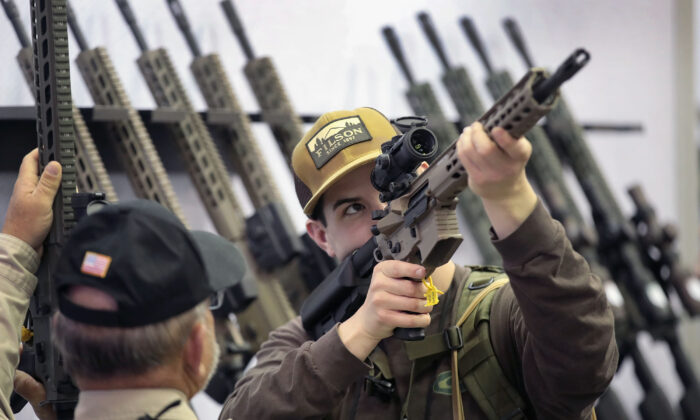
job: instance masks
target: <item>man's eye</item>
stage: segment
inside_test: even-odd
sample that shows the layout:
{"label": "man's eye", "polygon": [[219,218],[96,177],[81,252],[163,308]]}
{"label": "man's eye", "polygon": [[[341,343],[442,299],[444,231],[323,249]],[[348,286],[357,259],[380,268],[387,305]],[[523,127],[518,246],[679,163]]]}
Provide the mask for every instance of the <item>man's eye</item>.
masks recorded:
{"label": "man's eye", "polygon": [[363,204],[357,203],[353,203],[345,209],[344,214],[345,215],[350,215],[355,214],[363,210],[364,208]]}

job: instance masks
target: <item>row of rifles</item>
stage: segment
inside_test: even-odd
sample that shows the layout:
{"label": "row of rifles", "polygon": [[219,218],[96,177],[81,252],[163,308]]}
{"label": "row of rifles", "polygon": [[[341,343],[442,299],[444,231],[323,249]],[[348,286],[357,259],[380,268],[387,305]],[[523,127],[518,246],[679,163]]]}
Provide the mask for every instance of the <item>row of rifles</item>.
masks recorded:
{"label": "row of rifles", "polygon": [[[254,274],[227,292],[226,305],[215,312],[217,337],[223,349],[219,368],[206,393],[222,403],[250,358],[271,330],[293,318],[307,295],[335,265],[306,237],[297,237],[266,162],[253,135],[249,116],[242,110],[217,53],[203,55],[179,0],[165,0],[193,56],[190,68],[207,105],[206,120],[194,109],[165,48],[150,49],[127,0],[115,0],[142,53],[137,62],[161,115],[218,234],[236,243],[246,256]],[[675,231],[659,224],[639,185],[629,190],[637,210],[630,220],[622,213],[585,142],[582,131],[561,99],[543,125],[534,127],[526,136],[534,146],[527,172],[554,218],[562,223],[576,250],[583,255],[604,283],[615,317],[617,338],[622,357],[632,359],[644,396],[639,408],[642,419],[700,419],[700,387],[677,334],[678,315],[668,296],[677,296],[690,317],[700,312],[700,282],[680,265],[674,250]],[[76,62],[95,104],[95,110],[119,116],[107,122],[109,139],[137,197],[160,202],[187,224],[176,195],[140,114],[132,107],[105,47],[90,47],[67,0],[31,0],[32,34],[28,38],[12,0],[0,0],[22,44],[17,60],[37,101],[37,127],[42,165],[58,159],[64,167],[62,191],[54,206],[56,222],[47,243],[38,283],[26,324],[33,332],[20,362],[47,386],[47,400],[55,407],[60,418],[71,418],[78,392],[62,368],[60,358],[51,345],[50,315],[55,306],[51,273],[63,241],[75,221],[75,192],[102,192],[110,203],[119,200],[81,114],[71,101],[68,50],[68,27],[81,51]],[[415,82],[395,32],[387,26],[382,32],[408,83],[407,98],[414,114],[426,116],[443,148],[458,137],[457,127],[473,123],[485,110],[466,69],[451,65],[428,14],[420,13],[419,22],[445,71],[441,78],[460,115],[457,126],[445,117],[429,84]],[[244,71],[268,125],[289,165],[293,148],[303,134],[302,121],[292,107],[272,60],[255,56],[231,0],[221,0],[221,6],[247,58]],[[676,410],[662,390],[637,345],[637,334],[643,331],[668,344],[685,391]],[[478,198],[467,190],[459,196],[459,214],[466,221],[485,264],[500,264],[500,257],[489,241],[489,222]],[[465,16],[459,23],[487,71],[486,87],[495,101],[512,87],[514,81],[506,71],[494,69],[472,21]],[[212,136],[225,140],[229,158],[255,208],[255,214],[245,220],[232,189],[229,175]],[[590,204],[595,228],[588,227],[564,180],[564,165],[572,170]],[[628,417],[615,394],[610,390],[599,402],[597,410],[600,419],[624,419]],[[506,31],[528,67],[534,66],[515,21],[505,20]],[[14,395],[17,410],[23,402]]]}

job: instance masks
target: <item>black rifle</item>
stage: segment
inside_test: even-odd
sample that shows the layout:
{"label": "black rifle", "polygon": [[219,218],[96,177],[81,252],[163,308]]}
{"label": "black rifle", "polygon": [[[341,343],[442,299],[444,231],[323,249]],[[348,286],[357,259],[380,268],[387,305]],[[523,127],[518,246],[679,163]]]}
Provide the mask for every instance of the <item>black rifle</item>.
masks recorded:
{"label": "black rifle", "polygon": [[632,185],[627,191],[635,206],[635,213],[631,219],[637,233],[637,237],[644,252],[647,264],[656,275],[667,293],[671,293],[671,287],[676,292],[689,315],[694,316],[700,314],[700,280],[681,264],[675,248],[675,241],[677,234],[676,227],[670,224],[661,225],[656,218],[656,212],[647,199],[641,185]]}
{"label": "black rifle", "polygon": [[[318,338],[337,322],[342,322],[354,313],[364,300],[372,267],[379,261],[390,259],[407,261],[424,266],[428,275],[436,268],[448,262],[461,241],[455,215],[457,195],[468,186],[467,174],[456,155],[456,141],[434,160],[431,166],[418,176],[413,172],[424,156],[413,152],[420,141],[421,150],[430,132],[419,124],[409,124],[408,130],[385,144],[372,173],[372,183],[380,192],[381,199],[389,201],[387,207],[372,216],[378,222],[372,229],[373,237],[357,251],[347,257],[331,275],[309,296],[301,310],[302,324],[311,337]],[[579,60],[581,55],[588,56],[584,50],[578,50],[549,78],[541,70],[533,69],[488,111],[479,120],[489,133],[497,124],[507,130],[512,137],[519,138],[547,113],[556,99],[558,86],[576,73],[586,62]],[[411,340],[421,339],[424,335],[423,329],[397,329],[395,336]],[[396,165],[408,156],[412,162]],[[409,134],[417,132],[421,134],[413,137]],[[347,308],[340,312],[335,308]]]}
{"label": "black rifle", "polygon": [[[74,104],[72,110],[74,122],[75,141],[75,154],[77,174],[77,186],[80,191],[100,191],[105,193],[107,198],[111,202],[117,202],[117,196],[103,163],[78,108]],[[20,50],[16,58],[29,88],[34,97],[34,75],[33,54],[29,39],[20,20],[16,6],[13,0],[1,0],[0,2],[12,24],[21,46]]]}
{"label": "black rifle", "polygon": [[61,183],[53,207],[53,224],[44,243],[44,254],[39,269],[37,287],[31,299],[26,324],[30,337],[25,343],[24,357],[30,359],[33,368],[29,372],[42,382],[46,391],[46,403],[52,405],[59,420],[73,418],[73,411],[77,400],[78,390],[64,369],[60,355],[52,344],[51,318],[57,305],[53,274],[65,239],[75,223],[75,216],[71,204],[71,196],[76,190],[75,141],[70,84],[70,71],[65,0],[31,0],[32,37],[34,56],[34,79],[40,171],[51,161],[56,160],[63,166]]}
{"label": "black rifle", "polygon": [[[397,37],[392,28],[386,26],[383,30],[383,35],[389,47],[409,85],[406,95],[408,101],[415,115],[422,115],[428,118],[428,128],[435,132],[441,150],[445,150],[459,135],[453,123],[447,120],[439,104],[431,87],[428,83],[416,83],[403,53]],[[461,215],[466,221],[473,238],[482,257],[482,263],[489,265],[501,265],[501,257],[491,242],[490,229],[491,225],[480,198],[467,189],[460,194],[458,206]]]}
{"label": "black rifle", "polygon": [[[678,318],[674,312],[663,289],[659,284],[666,279],[656,277],[647,266],[634,228],[623,214],[584,139],[582,129],[576,122],[562,99],[548,116],[545,129],[562,157],[572,169],[590,204],[594,220],[600,239],[600,254],[617,278],[622,280],[634,298],[646,322],[646,329],[656,338],[667,342],[673,355],[676,369],[685,389],[680,405],[684,416],[687,420],[700,418],[700,385],[685,352],[679,343],[677,329]],[[528,52],[522,35],[514,20],[508,19],[504,23],[508,34],[522,58],[529,65],[532,61]],[[653,418],[670,418],[663,413]],[[692,292],[686,295],[692,297]]]}

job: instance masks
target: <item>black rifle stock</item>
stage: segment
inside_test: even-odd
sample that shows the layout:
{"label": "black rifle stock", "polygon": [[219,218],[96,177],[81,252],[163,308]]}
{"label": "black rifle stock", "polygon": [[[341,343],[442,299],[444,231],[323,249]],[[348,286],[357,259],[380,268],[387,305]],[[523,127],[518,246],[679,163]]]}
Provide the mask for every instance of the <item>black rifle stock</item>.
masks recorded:
{"label": "black rifle stock", "polygon": [[108,123],[108,132],[117,152],[117,156],[128,177],[136,196],[158,202],[174,213],[183,223],[187,224],[183,213],[161,161],[138,113],[131,104],[106,50],[101,47],[90,49],[70,6],[68,6],[68,20],[69,26],[81,50],[76,60],[77,65],[96,106],[124,108],[128,113],[128,119]]}
{"label": "black rifle stock", "polygon": [[291,103],[285,90],[275,66],[269,57],[255,57],[253,50],[244,29],[231,0],[222,0],[220,3],[233,32],[238,40],[248,61],[244,68],[244,73],[253,91],[258,103],[261,108],[263,118],[270,127],[275,138],[287,161],[291,166],[291,158],[294,147],[304,135],[302,122]]}
{"label": "black rifle stock", "polygon": [[633,223],[647,263],[668,293],[671,293],[671,287],[675,290],[689,315],[694,316],[700,314],[700,280],[681,264],[675,248],[675,240],[677,236],[676,228],[672,225],[668,224],[662,226],[657,219],[655,210],[646,197],[641,185],[632,185],[627,191],[635,206],[635,213],[631,219]]}
{"label": "black rifle stock", "polygon": [[230,179],[221,157],[208,130],[200,116],[194,109],[166,50],[162,48],[156,49],[148,49],[128,2],[124,0],[116,0],[119,8],[143,52],[137,61],[140,70],[158,106],[184,111],[185,117],[168,125],[190,176],[218,233],[236,244],[245,256],[258,281],[258,298],[244,311],[238,315],[246,339],[256,348],[266,339],[268,332],[292,319],[295,314],[278,280],[273,273],[267,273],[261,270],[252,256],[245,235],[245,223],[242,212],[231,187]]}
{"label": "black rifle stock", "polygon": [[53,274],[64,240],[74,225],[75,218],[71,204],[71,196],[76,190],[75,145],[75,134],[73,129],[69,58],[65,0],[31,0],[32,37],[34,56],[34,87],[37,116],[37,129],[40,171],[52,160],[58,161],[63,167],[61,184],[53,205],[53,223],[44,244],[44,253],[38,274],[38,283],[30,302],[27,327],[34,334],[26,343],[25,351],[33,356],[34,374],[43,384],[46,391],[46,403],[52,405],[59,420],[72,418],[74,408],[77,401],[78,391],[63,368],[61,356],[52,344],[51,318],[57,306]]}
{"label": "black rifle stock", "polygon": [[[345,320],[362,304],[371,269],[376,262],[391,259],[407,261],[425,266],[428,275],[449,260],[461,241],[456,218],[457,195],[468,186],[467,173],[456,155],[456,141],[441,153],[423,173],[413,178],[405,191],[397,192],[401,196],[390,201],[385,209],[375,216],[377,223],[372,229],[373,237],[357,251],[345,259],[338,267],[309,297],[302,308],[301,314],[303,326],[312,337],[317,338],[326,332],[328,327]],[[496,102],[479,120],[489,132],[496,126],[502,126],[512,137],[519,138],[550,110],[558,95],[557,90],[545,82],[549,79],[542,69],[532,69],[507,94]],[[561,67],[552,77],[562,83],[574,73],[562,77]],[[411,339],[420,339],[423,332],[413,328],[407,336]],[[567,60],[567,65],[580,54],[588,54],[580,50]],[[378,158],[373,176],[383,166]],[[586,63],[576,61],[578,69]],[[543,85],[549,85],[545,92],[541,89]],[[336,311],[339,306],[348,310]],[[540,102],[534,98],[545,98]]]}
{"label": "black rifle stock", "polygon": [[[416,83],[402,51],[398,38],[392,28],[386,26],[383,30],[383,35],[389,47],[409,85],[406,95],[408,101],[415,115],[424,115],[428,117],[428,128],[435,132],[441,150],[444,150],[460,135],[454,125],[445,116],[429,83]],[[464,190],[460,195],[458,206],[460,213],[467,223],[480,253],[484,264],[497,265],[501,264],[501,258],[491,242],[490,231],[491,225],[479,197],[469,190]]]}
{"label": "black rifle stock", "polygon": [[232,151],[229,155],[256,210],[256,214],[247,220],[246,232],[253,255],[264,270],[275,270],[293,307],[298,311],[309,290],[300,275],[298,257],[303,246],[293,229],[290,215],[287,212],[272,175],[254,136],[249,119],[241,107],[225,72],[218,54],[203,55],[195,37],[192,32],[184,10],[179,0],[167,0],[168,5],[194,57],[189,67],[206,102],[210,112],[226,112],[231,117],[223,129],[223,135],[232,147]]}
{"label": "black rifle stock", "polygon": [[[664,291],[659,284],[665,280],[654,276],[646,264],[635,229],[623,214],[585,141],[582,130],[562,99],[548,116],[545,129],[563,158],[572,169],[590,204],[594,221],[600,237],[600,255],[606,259],[606,263],[632,294],[645,319],[648,331],[656,338],[667,342],[672,352],[678,374],[686,390],[681,399],[681,408],[686,419],[700,418],[700,390],[697,377],[688,361],[687,355],[678,343],[678,338],[676,328],[678,319],[672,308]],[[527,61],[531,61],[522,35],[514,20],[510,19],[505,22],[508,33],[522,57]],[[686,282],[684,286],[692,286]],[[685,294],[692,297],[692,293]]]}
{"label": "black rifle stock", "polygon": [[[118,199],[116,193],[92,138],[81,114],[77,107],[73,104],[72,113],[74,122],[75,142],[75,153],[77,176],[77,186],[80,191],[97,191],[104,192],[108,201],[115,203]],[[30,90],[34,96],[33,54],[29,39],[20,21],[18,12],[13,0],[1,0],[2,5],[16,32],[21,48],[16,58]]]}

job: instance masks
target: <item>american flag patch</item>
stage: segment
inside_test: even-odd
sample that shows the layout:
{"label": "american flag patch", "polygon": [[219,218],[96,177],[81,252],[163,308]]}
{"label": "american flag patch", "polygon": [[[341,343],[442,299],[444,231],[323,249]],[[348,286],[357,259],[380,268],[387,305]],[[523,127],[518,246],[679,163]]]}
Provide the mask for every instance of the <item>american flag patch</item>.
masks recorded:
{"label": "american flag patch", "polygon": [[109,256],[89,251],[85,253],[85,254],[80,271],[85,274],[97,277],[104,278],[106,275],[112,260]]}

